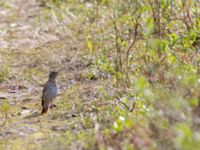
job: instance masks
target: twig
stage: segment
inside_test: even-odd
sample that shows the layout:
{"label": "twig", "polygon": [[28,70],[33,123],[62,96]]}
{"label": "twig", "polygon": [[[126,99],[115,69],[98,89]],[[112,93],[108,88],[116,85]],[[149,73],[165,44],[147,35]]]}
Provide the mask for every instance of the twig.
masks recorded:
{"label": "twig", "polygon": [[132,42],[126,51],[126,59],[127,63],[126,68],[127,69],[126,72],[126,84],[128,88],[129,86],[129,59],[130,51],[136,42],[137,37],[138,33],[139,20],[141,16],[141,13],[137,16],[135,25],[134,30],[134,37]]}

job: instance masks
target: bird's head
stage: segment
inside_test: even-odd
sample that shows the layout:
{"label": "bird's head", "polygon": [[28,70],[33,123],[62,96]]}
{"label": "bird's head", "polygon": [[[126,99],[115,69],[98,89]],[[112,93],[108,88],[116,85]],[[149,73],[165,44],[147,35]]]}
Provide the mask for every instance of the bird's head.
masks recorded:
{"label": "bird's head", "polygon": [[52,71],[49,73],[49,79],[55,79],[57,76],[58,72]]}

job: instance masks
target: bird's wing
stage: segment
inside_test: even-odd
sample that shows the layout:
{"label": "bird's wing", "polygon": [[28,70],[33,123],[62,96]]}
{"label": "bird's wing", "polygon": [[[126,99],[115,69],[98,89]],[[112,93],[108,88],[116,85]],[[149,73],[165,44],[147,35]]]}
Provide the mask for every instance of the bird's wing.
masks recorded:
{"label": "bird's wing", "polygon": [[49,82],[47,82],[44,87],[43,92],[43,96],[44,96],[48,88],[48,86],[49,88],[51,83]]}
{"label": "bird's wing", "polygon": [[47,82],[44,87],[43,89],[42,100],[42,107],[44,104],[44,100],[45,102],[44,97],[44,96],[46,92],[48,86],[48,82]]}

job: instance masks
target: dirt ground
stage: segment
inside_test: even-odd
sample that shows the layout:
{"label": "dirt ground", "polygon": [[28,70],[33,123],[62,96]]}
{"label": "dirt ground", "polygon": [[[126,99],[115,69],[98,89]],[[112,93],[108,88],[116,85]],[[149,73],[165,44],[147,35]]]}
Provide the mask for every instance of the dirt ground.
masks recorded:
{"label": "dirt ground", "polygon": [[[2,110],[6,100],[9,105],[5,112],[2,111],[0,117],[0,149],[44,149],[48,144],[44,145],[49,139],[53,139],[60,136],[65,131],[76,131],[84,128],[80,117],[88,112],[92,115],[93,111],[94,112],[92,108],[84,107],[90,105],[90,99],[94,101],[98,99],[98,89],[97,85],[102,84],[97,80],[92,82],[85,79],[82,75],[90,69],[90,64],[81,57],[81,44],[74,40],[70,30],[60,34],[58,24],[53,24],[50,22],[44,22],[44,18],[41,14],[42,8],[40,1],[34,0],[8,0],[1,3],[0,12],[0,65],[6,76],[5,81],[0,84],[0,103]],[[55,101],[56,107],[52,109],[46,115],[40,115],[41,111],[41,98],[43,86],[47,79],[49,71],[54,70],[59,70],[63,70],[59,74],[57,82],[59,87],[59,95]],[[70,19],[66,20],[66,24],[70,22]],[[79,110],[81,110],[81,115],[80,114]]]}

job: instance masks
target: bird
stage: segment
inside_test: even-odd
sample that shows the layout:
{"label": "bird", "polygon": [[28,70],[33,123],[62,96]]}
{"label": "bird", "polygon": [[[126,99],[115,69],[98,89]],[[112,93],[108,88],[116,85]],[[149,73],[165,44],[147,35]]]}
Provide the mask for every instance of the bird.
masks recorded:
{"label": "bird", "polygon": [[57,95],[57,88],[56,79],[58,72],[52,71],[49,73],[49,77],[48,80],[45,84],[43,89],[42,100],[42,110],[41,114],[43,114],[47,112],[50,107],[51,104],[56,97]]}

